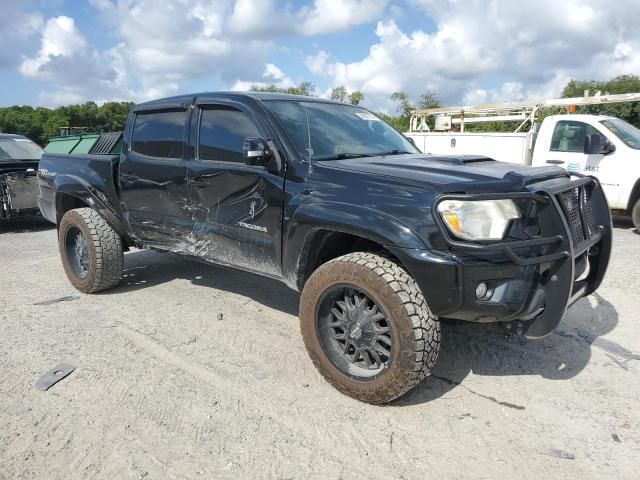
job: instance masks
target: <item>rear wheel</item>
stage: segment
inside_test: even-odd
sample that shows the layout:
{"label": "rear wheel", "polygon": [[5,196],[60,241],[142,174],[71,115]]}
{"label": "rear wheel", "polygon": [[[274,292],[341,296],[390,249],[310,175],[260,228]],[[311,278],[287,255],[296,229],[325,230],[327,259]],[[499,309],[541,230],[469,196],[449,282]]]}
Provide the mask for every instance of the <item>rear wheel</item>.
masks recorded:
{"label": "rear wheel", "polygon": [[632,220],[635,227],[638,232],[640,232],[640,199],[638,199],[635,204],[632,210]]}
{"label": "rear wheel", "polygon": [[399,397],[411,389],[430,373],[438,354],[440,343],[440,323],[430,311],[415,281],[399,264],[383,256],[366,252],[355,252],[335,259],[319,267],[311,276],[305,286],[301,296],[300,315],[302,334],[311,359],[324,377],[339,391],[356,399],[370,403],[385,403]]}
{"label": "rear wheel", "polygon": [[118,283],[121,277],[123,268],[123,257],[122,240],[109,224],[92,209],[88,208],[80,208],[66,212],[61,221],[58,229],[59,243],[59,249],[64,269],[70,282],[79,290],[85,293],[93,293],[113,287]]}

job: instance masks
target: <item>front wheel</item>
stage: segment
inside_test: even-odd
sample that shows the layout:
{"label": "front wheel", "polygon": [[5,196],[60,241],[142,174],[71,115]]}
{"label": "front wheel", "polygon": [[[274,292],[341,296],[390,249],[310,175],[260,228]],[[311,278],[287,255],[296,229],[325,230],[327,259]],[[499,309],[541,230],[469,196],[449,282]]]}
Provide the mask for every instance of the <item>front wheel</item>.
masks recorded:
{"label": "front wheel", "polygon": [[105,220],[91,208],[80,208],[66,212],[61,221],[58,229],[59,249],[64,269],[68,278],[75,288],[84,293],[93,293],[113,287],[118,283],[121,277],[123,268],[123,251],[121,238]]}
{"label": "front wheel", "polygon": [[356,252],[342,256],[321,266],[311,275],[302,292],[300,306],[301,329],[307,350],[313,362],[325,379],[344,394],[365,402],[377,404],[389,402],[409,391],[430,373],[438,355],[440,344],[440,325],[436,316],[431,313],[416,282],[398,263],[378,254],[363,252]]}
{"label": "front wheel", "polygon": [[638,232],[640,233],[640,199],[638,199],[635,204],[632,210],[632,220],[635,227]]}

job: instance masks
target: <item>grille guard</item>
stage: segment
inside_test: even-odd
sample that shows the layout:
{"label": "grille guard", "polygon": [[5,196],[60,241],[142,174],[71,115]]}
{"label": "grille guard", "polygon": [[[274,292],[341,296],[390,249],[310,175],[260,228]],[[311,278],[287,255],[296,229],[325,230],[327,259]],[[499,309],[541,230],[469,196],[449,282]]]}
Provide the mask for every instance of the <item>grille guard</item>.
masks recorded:
{"label": "grille guard", "polygon": [[[445,241],[452,250],[482,254],[491,253],[502,253],[512,262],[521,266],[545,266],[545,274],[540,276],[538,288],[544,289],[545,309],[525,326],[527,336],[533,338],[542,337],[552,332],[561,321],[568,308],[580,298],[594,292],[602,282],[609,261],[612,231],[610,210],[600,184],[594,177],[573,174],[579,179],[554,187],[544,187],[534,191],[482,194],[447,194],[438,198],[433,207],[433,214]],[[496,242],[471,242],[453,238],[437,210],[439,203],[445,200],[489,200],[494,199],[530,200],[536,204],[541,235],[527,239]],[[589,272],[585,279],[576,280],[576,260],[587,253]],[[546,251],[542,254],[526,255],[517,251],[536,247]],[[573,197],[578,204],[567,206],[567,196]],[[538,289],[532,288],[528,302],[532,300]]]}

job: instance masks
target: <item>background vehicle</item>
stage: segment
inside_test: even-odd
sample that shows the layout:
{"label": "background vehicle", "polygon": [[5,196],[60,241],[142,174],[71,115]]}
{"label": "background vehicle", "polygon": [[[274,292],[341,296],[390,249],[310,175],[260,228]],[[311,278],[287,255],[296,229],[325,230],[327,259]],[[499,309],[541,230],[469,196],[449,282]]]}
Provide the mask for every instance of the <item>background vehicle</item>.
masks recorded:
{"label": "background vehicle", "polygon": [[[558,165],[572,172],[587,174],[598,178],[604,189],[610,208],[632,216],[636,228],[640,229],[640,130],[617,118],[606,116],[579,114],[557,115],[548,116],[538,123],[538,116],[542,108],[567,106],[570,111],[577,105],[584,105],[640,101],[640,94],[623,94],[550,100],[534,103],[516,103],[440,108],[416,111],[412,117],[410,131],[405,134],[413,140],[421,151],[434,154],[485,155],[496,160],[535,166]],[[513,133],[465,131],[465,124],[516,121],[521,123]],[[427,119],[434,115],[435,129],[432,133],[427,125]]]}
{"label": "background vehicle", "polygon": [[0,133],[0,221],[20,216],[39,215],[37,200],[39,189],[36,175],[38,164],[42,154],[42,148],[24,136]]}
{"label": "background vehicle", "polygon": [[123,251],[130,246],[168,250],[278,279],[301,293],[300,316],[302,335],[313,362],[329,382],[342,392],[369,403],[383,403],[403,395],[428,375],[438,355],[440,340],[439,316],[479,322],[514,322],[514,328],[534,338],[553,332],[572,303],[598,289],[608,264],[611,245],[610,215],[599,181],[590,177],[572,178],[565,170],[552,166],[534,168],[503,163],[480,157],[437,157],[422,155],[404,136],[364,108],[320,99],[265,93],[219,93],[181,96],[137,105],[128,116],[121,155],[69,155],[44,153],[39,172],[41,195],[38,202],[45,217],[58,225],[59,248],[65,272],[76,289],[89,293],[116,286],[123,269]]}

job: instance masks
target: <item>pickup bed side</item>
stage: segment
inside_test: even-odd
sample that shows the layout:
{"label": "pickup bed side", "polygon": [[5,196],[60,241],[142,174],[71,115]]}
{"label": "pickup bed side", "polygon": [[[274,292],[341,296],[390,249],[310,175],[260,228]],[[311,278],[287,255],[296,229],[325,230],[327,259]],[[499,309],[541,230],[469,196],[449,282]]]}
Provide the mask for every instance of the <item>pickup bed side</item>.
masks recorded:
{"label": "pickup bed side", "polygon": [[126,236],[126,229],[123,221],[117,183],[119,156],[115,155],[82,155],[60,154],[45,154],[40,162],[38,174],[40,181],[41,194],[38,198],[38,205],[44,217],[52,223],[59,224],[64,214],[71,209],[83,207],[89,207],[95,210],[110,223],[120,235]]}

